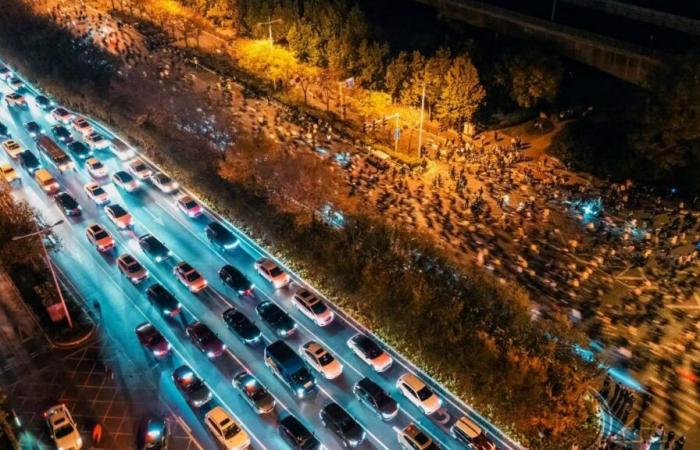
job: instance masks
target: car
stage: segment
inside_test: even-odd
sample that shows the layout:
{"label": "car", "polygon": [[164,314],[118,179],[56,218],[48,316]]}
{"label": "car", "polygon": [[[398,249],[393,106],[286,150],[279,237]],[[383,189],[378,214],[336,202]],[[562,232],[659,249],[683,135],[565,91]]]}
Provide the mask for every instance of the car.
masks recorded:
{"label": "car", "polygon": [[365,335],[361,334],[356,334],[347,341],[348,347],[361,359],[367,364],[371,366],[376,372],[383,372],[389,369],[393,362],[391,356],[386,352],[374,341]]}
{"label": "car", "polygon": [[43,133],[43,130],[39,124],[34,121],[31,121],[24,124],[25,129],[31,137],[36,138],[38,135]]}
{"label": "car", "polygon": [[249,281],[245,275],[233,266],[228,264],[221,267],[218,273],[220,280],[225,284],[237,292],[239,296],[252,296],[255,285]]}
{"label": "car", "polygon": [[157,262],[162,262],[172,255],[172,253],[164,244],[151,234],[146,234],[138,238],[139,245],[146,254]]}
{"label": "car", "polygon": [[50,195],[54,195],[60,191],[60,186],[56,180],[53,176],[46,168],[40,168],[34,172],[33,175],[37,183],[46,194]]}
{"label": "car", "polygon": [[169,428],[167,424],[167,421],[162,418],[148,416],[139,421],[139,425],[137,430],[136,445],[136,450],[166,450],[169,437]]}
{"label": "car", "polygon": [[195,293],[199,292],[208,287],[208,281],[196,270],[189,264],[183,261],[175,265],[173,269],[173,273],[180,282],[192,292]]}
{"label": "car", "polygon": [[151,323],[145,322],[136,327],[135,331],[139,340],[144,347],[153,353],[154,356],[159,358],[168,354],[171,349],[171,345]]}
{"label": "car", "polygon": [[91,149],[96,150],[103,150],[109,148],[111,145],[110,141],[100,134],[101,133],[93,132],[84,136],[84,141]]}
{"label": "car", "polygon": [[178,198],[177,203],[178,208],[190,218],[195,218],[201,215],[203,212],[201,205],[195,200],[191,197],[187,195]]}
{"label": "car", "polygon": [[92,157],[93,153],[92,150],[83,143],[79,141],[75,141],[69,142],[67,140],[69,149],[78,159],[85,160]]}
{"label": "car", "polygon": [[382,421],[387,421],[392,420],[399,412],[399,404],[376,383],[367,377],[357,382],[353,388],[353,394],[360,402],[368,407],[376,413]]}
{"label": "car", "polygon": [[75,199],[75,198],[65,191],[62,191],[57,193],[54,197],[55,201],[63,213],[68,216],[80,216],[82,213],[81,207]]}
{"label": "car", "polygon": [[464,415],[454,423],[450,429],[450,434],[459,442],[473,450],[497,450],[496,445],[489,439],[484,431],[475,423]]}
{"label": "car", "polygon": [[126,229],[130,228],[133,224],[133,219],[131,215],[122,207],[118,204],[114,203],[108,205],[103,208],[108,217],[118,228],[122,229]]}
{"label": "car", "polygon": [[15,107],[22,108],[27,105],[25,97],[23,95],[16,93],[10,93],[5,96],[5,100],[9,108],[10,107]]}
{"label": "car", "polygon": [[110,199],[108,194],[98,183],[94,182],[90,182],[84,185],[84,190],[87,196],[92,200],[98,205],[104,205],[110,202]]}
{"label": "car", "polygon": [[44,417],[48,426],[51,439],[57,449],[68,450],[81,450],[83,443],[78,427],[71,415],[67,407],[63,404],[59,404],[52,407],[44,412]]}
{"label": "car", "polygon": [[209,430],[221,446],[227,450],[240,450],[247,449],[250,445],[251,441],[248,435],[227,411],[220,406],[216,406],[206,413],[205,418],[205,422]]}
{"label": "car", "polygon": [[319,326],[323,327],[331,323],[334,319],[334,313],[325,303],[307,289],[303,289],[294,293],[292,299],[292,303],[300,312]]}
{"label": "car", "polygon": [[131,255],[127,253],[120,255],[117,259],[117,265],[121,273],[130,280],[131,284],[137,285],[149,278],[149,273],[146,268]]}
{"label": "car", "polygon": [[86,235],[88,239],[96,248],[100,252],[105,252],[110,250],[115,247],[115,242],[113,238],[108,231],[98,224],[94,224],[89,226],[86,230]]}
{"label": "car", "polygon": [[127,165],[129,172],[137,178],[141,180],[146,180],[150,178],[153,172],[141,159],[137,158],[131,160]]}
{"label": "car", "polygon": [[322,448],[320,443],[313,433],[306,428],[297,418],[292,415],[288,415],[280,420],[278,424],[278,431],[283,440],[294,450],[319,450]]}
{"label": "car", "polygon": [[342,374],[343,368],[342,364],[327,350],[321,345],[314,341],[309,341],[301,346],[299,349],[300,356],[314,369],[327,379],[331,380],[337,378]]}
{"label": "car", "polygon": [[412,403],[421,410],[424,414],[429,415],[439,410],[442,404],[441,400],[425,383],[412,373],[407,373],[398,378],[396,385],[397,389]]}
{"label": "car", "polygon": [[73,138],[70,132],[62,125],[56,125],[51,128],[52,134],[61,142],[65,143],[69,143],[73,142]]}
{"label": "car", "polygon": [[148,300],[161,311],[162,314],[167,317],[175,317],[182,311],[182,304],[175,298],[173,294],[160,284],[157,283],[150,286],[146,291]]}
{"label": "car", "polygon": [[34,98],[34,102],[37,107],[38,108],[44,111],[48,111],[52,109],[53,103],[49,98],[43,95],[38,95]]}
{"label": "car", "polygon": [[7,126],[0,122],[0,137],[4,138],[8,138],[10,137],[10,133],[7,127]]}
{"label": "car", "polygon": [[276,262],[266,258],[261,258],[255,262],[254,267],[262,277],[268,281],[277,289],[281,288],[288,285],[290,281],[289,275],[280,268]]}
{"label": "car", "polygon": [[123,161],[127,161],[133,158],[136,154],[133,148],[119,138],[114,138],[110,145],[110,150],[119,160]]}
{"label": "car", "polygon": [[254,376],[247,372],[241,372],[233,377],[232,384],[238,391],[241,396],[253,409],[258,414],[266,414],[271,412],[275,409],[276,401],[268,391]]}
{"label": "car", "polygon": [[58,107],[53,109],[51,113],[51,117],[58,122],[64,124],[69,124],[73,118],[73,114],[72,114],[63,107]]}
{"label": "car", "polygon": [[12,166],[11,164],[8,163],[0,165],[0,171],[3,177],[7,183],[11,185],[17,181],[21,182],[20,176]]}
{"label": "car", "polygon": [[12,71],[7,67],[1,64],[0,65],[0,79],[5,80],[7,80],[12,77]]}
{"label": "car", "polygon": [[201,322],[198,321],[186,327],[186,333],[195,346],[203,352],[211,359],[219,357],[224,353],[226,346],[216,334],[207,326]]}
{"label": "car", "polygon": [[151,176],[150,179],[154,186],[155,186],[162,192],[168,194],[175,192],[179,189],[179,183],[175,181],[169,176],[162,172],[157,172]]}
{"label": "car", "polygon": [[235,248],[239,245],[239,240],[233,234],[233,233],[219,222],[215,221],[205,225],[205,235],[211,243],[220,249],[225,250],[231,250]]}
{"label": "car", "polygon": [[17,77],[11,77],[7,82],[10,87],[14,90],[17,91],[21,90],[25,88],[25,85],[23,81]]}
{"label": "car", "polygon": [[191,368],[185,365],[179,367],[173,372],[172,376],[176,386],[185,397],[188,403],[193,407],[198,408],[209,402],[212,397],[212,393],[206,385],[194,372]]}
{"label": "car", "polygon": [[127,172],[121,170],[116,172],[112,176],[112,180],[116,186],[128,192],[132,192],[136,190],[139,186],[138,181],[133,178],[132,175]]}
{"label": "car", "polygon": [[19,159],[19,154],[23,152],[24,150],[22,146],[14,140],[9,139],[2,142],[2,146],[10,158],[15,159]]}
{"label": "car", "polygon": [[81,117],[74,117],[71,121],[71,125],[74,130],[80,133],[83,137],[93,133],[94,131],[92,126],[85,118]]}
{"label": "car", "polygon": [[438,450],[441,448],[430,437],[413,423],[411,423],[402,429],[397,431],[397,439],[401,448],[405,450]]}
{"label": "car", "polygon": [[258,342],[261,340],[262,336],[261,330],[242,312],[234,308],[229,308],[223,312],[222,317],[227,326],[231,330],[242,340],[247,344],[253,344]]}
{"label": "car", "polygon": [[86,160],[86,165],[87,169],[91,176],[95,178],[100,178],[104,177],[108,175],[107,169],[101,161],[93,157]]}
{"label": "car", "polygon": [[320,419],[324,426],[332,431],[340,440],[345,448],[357,448],[365,439],[366,433],[356,420],[345,411],[341,406],[334,402],[332,402],[320,409]]}
{"label": "car", "polygon": [[266,301],[259,304],[256,308],[256,310],[262,321],[279,336],[282,337],[287,337],[294,333],[297,325],[289,315],[273,302],[270,301]]}
{"label": "car", "polygon": [[28,173],[32,175],[42,167],[37,157],[29,150],[25,150],[18,154],[18,159],[21,165]]}

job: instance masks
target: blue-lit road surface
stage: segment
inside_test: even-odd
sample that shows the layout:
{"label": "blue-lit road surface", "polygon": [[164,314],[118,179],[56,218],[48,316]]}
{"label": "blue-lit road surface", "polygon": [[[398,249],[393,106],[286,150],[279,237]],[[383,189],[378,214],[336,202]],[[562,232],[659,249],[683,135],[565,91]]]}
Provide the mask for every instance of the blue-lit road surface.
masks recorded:
{"label": "blue-lit road surface", "polygon": [[[163,194],[146,180],[135,193],[127,193],[115,187],[107,177],[100,181],[112,201],[121,204],[133,217],[135,225],[131,230],[119,230],[85,194],[82,186],[92,180],[81,161],[76,160],[77,170],[61,174],[41,156],[42,165],[50,170],[62,187],[75,197],[83,208],[82,218],[67,218],[20,165],[2,150],[1,162],[11,162],[22,178],[22,185],[14,190],[16,197],[24,200],[41,212],[47,222],[66,219],[55,231],[64,248],[54,255],[55,263],[89,304],[98,300],[107,334],[118,340],[135,363],[158,370],[161,395],[188,425],[205,449],[215,446],[203,424],[203,414],[214,405],[221,405],[231,412],[249,434],[253,448],[286,449],[275,428],[279,414],[292,413],[305,423],[328,449],[341,448],[341,444],[319,419],[319,409],[333,401],[340,404],[354,416],[368,433],[362,448],[397,449],[396,430],[415,422],[444,448],[464,448],[450,436],[449,428],[459,416],[466,415],[485,429],[500,449],[518,449],[522,447],[413,366],[408,360],[389,349],[394,360],[392,368],[383,374],[376,374],[348,349],[346,342],[354,334],[367,331],[336,308],[336,321],[322,329],[295,310],[290,299],[294,290],[307,285],[292,273],[293,283],[289,288],[275,290],[254,270],[254,261],[262,256],[272,257],[265,250],[229,223],[225,222],[242,242],[238,248],[223,253],[212,246],[203,234],[205,225],[219,217],[208,209],[197,219],[189,219],[176,207],[177,194]],[[313,339],[331,351],[344,365],[343,375],[334,380],[325,380],[315,373],[319,391],[299,401],[263,363],[263,345],[276,339],[271,330],[259,320],[254,308],[261,300],[271,300],[287,311],[298,324],[297,332],[285,340],[294,350]],[[0,108],[0,121],[8,127],[14,139],[39,156],[32,139],[22,125],[31,120],[38,122],[49,136],[54,121],[50,115],[36,108],[32,98],[39,93],[27,83],[27,109],[9,109],[3,99]],[[398,416],[389,422],[380,422],[375,414],[357,401],[352,394],[354,384],[368,375],[401,404]],[[417,374],[436,391],[443,401],[442,413],[428,417],[401,395],[395,386],[396,380],[407,371]],[[275,413],[262,416],[256,414],[231,385],[233,376],[243,370],[251,371],[278,401]],[[182,364],[189,364],[214,393],[211,404],[197,410],[189,407],[175,387],[171,377],[172,370]],[[204,322],[225,342],[227,349],[222,357],[212,360],[194,346],[185,334],[185,326],[197,320]],[[238,308],[261,328],[264,342],[250,346],[243,343],[227,328],[220,315],[230,306]],[[136,326],[146,321],[152,322],[172,345],[172,356],[157,362],[141,346],[134,332]],[[146,300],[145,289],[155,282],[162,284],[183,303],[183,313],[177,319],[167,320]],[[225,264],[232,264],[246,275],[256,286],[257,299],[241,299],[219,281],[217,271]],[[181,260],[189,262],[209,280],[209,288],[199,294],[192,294],[174,278],[171,267]],[[116,269],[115,258],[125,252],[133,254],[150,272],[150,279],[138,286],[134,286]],[[117,249],[107,256],[99,254],[85,237],[86,227],[94,223],[101,223],[115,238]],[[136,238],[146,233],[154,234],[174,253],[167,261],[157,263],[141,251]],[[108,150],[98,150],[94,155],[108,166],[110,175],[126,166]],[[93,126],[111,140],[116,134],[93,121]],[[4,95],[13,91],[1,80],[0,91]],[[71,129],[74,139],[82,138]]]}

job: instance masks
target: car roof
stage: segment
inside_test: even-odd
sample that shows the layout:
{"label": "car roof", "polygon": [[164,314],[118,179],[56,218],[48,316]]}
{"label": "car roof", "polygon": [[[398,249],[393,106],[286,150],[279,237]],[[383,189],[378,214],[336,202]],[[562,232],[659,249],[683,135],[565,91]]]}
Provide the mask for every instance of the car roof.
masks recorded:
{"label": "car roof", "polygon": [[463,432],[472,439],[478,436],[482,433],[482,429],[470,419],[463,415],[453,426],[457,428]]}
{"label": "car roof", "polygon": [[225,410],[221,406],[217,406],[213,408],[208,412],[205,416],[211,419],[215,422],[220,425],[224,420],[234,421],[232,416]]}
{"label": "car roof", "polygon": [[400,377],[400,381],[401,380],[408,384],[412,387],[417,390],[423,389],[427,385],[419,378],[411,373],[406,373]]}

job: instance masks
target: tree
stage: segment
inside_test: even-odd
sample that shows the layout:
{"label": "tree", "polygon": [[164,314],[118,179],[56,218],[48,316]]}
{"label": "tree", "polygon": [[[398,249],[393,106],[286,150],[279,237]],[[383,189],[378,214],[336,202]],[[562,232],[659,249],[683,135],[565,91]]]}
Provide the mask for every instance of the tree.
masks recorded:
{"label": "tree", "polygon": [[12,241],[12,237],[28,234],[36,231],[34,212],[25,202],[15,202],[11,194],[11,187],[2,179],[0,183],[0,217],[0,264],[7,268],[12,264],[29,262],[40,256],[42,252],[38,238],[29,238],[16,241]]}
{"label": "tree", "polygon": [[556,98],[563,77],[563,67],[557,55],[540,52],[534,49],[529,49],[514,53],[508,54],[505,59],[505,73],[501,82],[506,83],[511,97],[520,107],[529,108],[535,107],[541,101],[553,102]]}
{"label": "tree", "polygon": [[486,95],[485,91],[479,80],[478,72],[467,55],[462,55],[455,58],[445,76],[445,83],[436,110],[439,118],[456,129],[460,129],[463,123],[471,121],[475,113],[481,105]]}
{"label": "tree", "polygon": [[359,69],[357,76],[360,84],[367,89],[381,89],[385,72],[385,58],[389,51],[387,43],[370,42],[363,40],[358,49],[357,65]]}
{"label": "tree", "polygon": [[416,50],[411,53],[409,67],[409,76],[403,83],[401,91],[401,103],[411,106],[416,106],[420,105],[422,90],[422,86],[426,62],[426,58],[418,51]]}
{"label": "tree", "polygon": [[387,91],[391,97],[393,102],[397,101],[400,97],[403,86],[410,76],[410,64],[409,55],[405,52],[402,51],[388,64],[385,75],[384,82]]}
{"label": "tree", "polygon": [[296,68],[296,84],[299,86],[303,93],[304,102],[305,106],[308,102],[308,93],[309,89],[313,83],[317,80],[318,76],[318,71],[316,68],[312,67],[302,64],[298,64]]}

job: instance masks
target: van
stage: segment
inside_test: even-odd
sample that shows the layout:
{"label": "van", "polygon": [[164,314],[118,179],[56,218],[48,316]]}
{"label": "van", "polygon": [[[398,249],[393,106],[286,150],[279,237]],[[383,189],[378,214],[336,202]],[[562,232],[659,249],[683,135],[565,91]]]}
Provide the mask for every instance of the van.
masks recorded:
{"label": "van", "polygon": [[35,179],[44,192],[51,195],[56,193],[60,190],[60,186],[51,173],[45,168],[42,168],[37,170],[34,174]]}
{"label": "van", "polygon": [[316,386],[315,379],[304,362],[285,342],[279,340],[267,346],[264,350],[264,361],[266,366],[271,369],[276,376],[295,394],[297,398],[302,398],[314,390]]}

